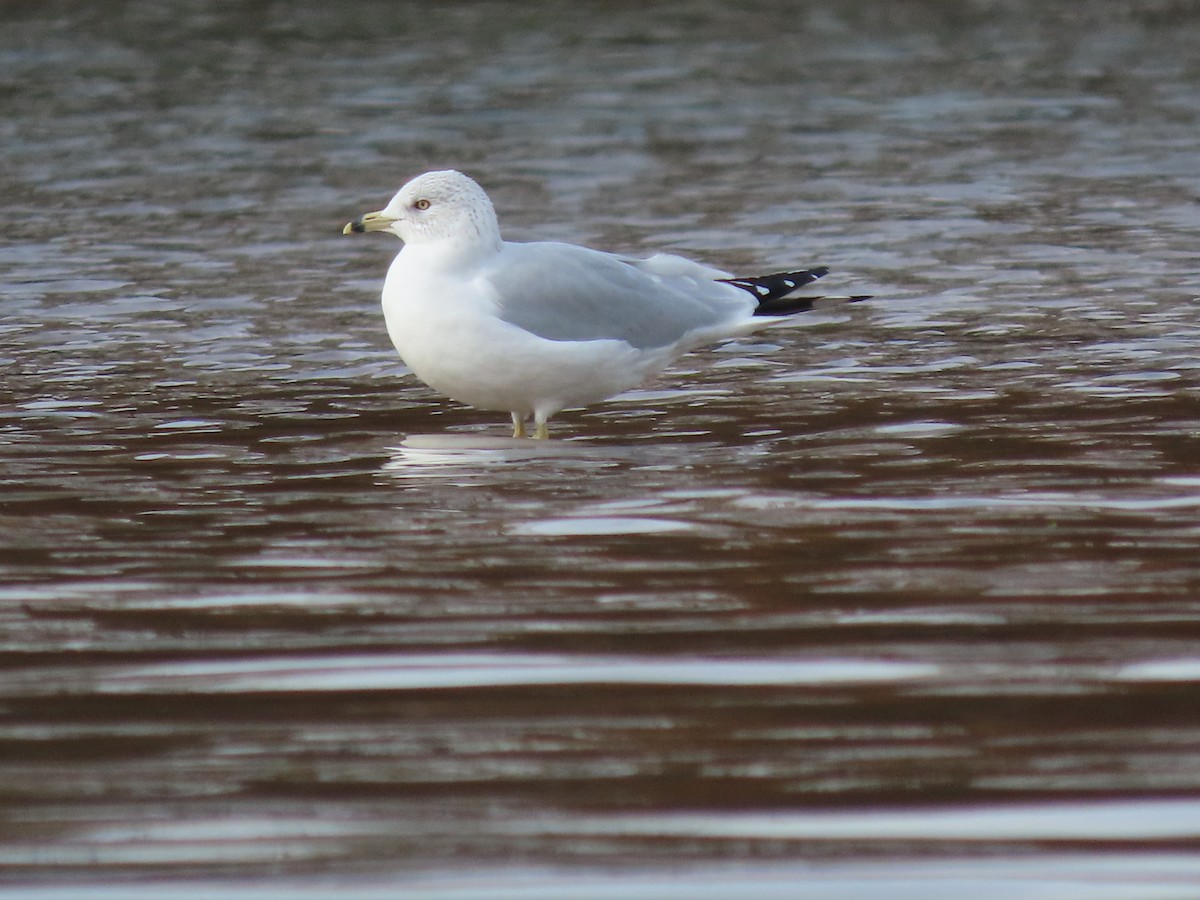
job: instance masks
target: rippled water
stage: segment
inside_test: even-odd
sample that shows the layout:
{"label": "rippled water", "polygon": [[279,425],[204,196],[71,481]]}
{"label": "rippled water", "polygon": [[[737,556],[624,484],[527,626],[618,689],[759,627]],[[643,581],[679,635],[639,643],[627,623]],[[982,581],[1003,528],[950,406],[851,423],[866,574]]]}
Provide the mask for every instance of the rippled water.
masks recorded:
{"label": "rippled water", "polygon": [[[545,897],[1195,897],[1200,890],[1200,360],[1200,143],[1200,10],[1186,3],[655,4],[305,5],[193,3],[10,4],[0,8],[0,187],[6,200],[0,248],[0,874],[15,896],[201,896],[216,883],[250,897],[314,896]],[[558,441],[510,443],[504,419],[441,400],[408,376],[386,341],[376,298],[393,244],[339,236],[344,221],[383,202],[409,175],[434,166],[463,166],[490,188],[509,237],[565,239],[633,253],[673,250],[741,271],[826,263],[835,289],[876,294],[876,301],[690,355],[654,386],[556,419]]]}

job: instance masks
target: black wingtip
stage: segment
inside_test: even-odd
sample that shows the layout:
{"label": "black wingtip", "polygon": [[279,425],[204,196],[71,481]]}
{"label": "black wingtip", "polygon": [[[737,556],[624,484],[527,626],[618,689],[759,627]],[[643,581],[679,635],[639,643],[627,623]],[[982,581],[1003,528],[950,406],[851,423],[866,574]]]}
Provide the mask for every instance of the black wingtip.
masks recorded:
{"label": "black wingtip", "polygon": [[754,316],[775,317],[785,316],[820,309],[826,309],[850,303],[854,303],[872,299],[872,295],[856,295],[839,297],[823,296],[801,297],[797,298],[782,297],[760,303],[753,313]]}
{"label": "black wingtip", "polygon": [[826,275],[830,270],[823,266],[810,269],[755,276],[749,276],[717,280],[730,284],[748,292],[762,304],[787,296],[796,290]]}

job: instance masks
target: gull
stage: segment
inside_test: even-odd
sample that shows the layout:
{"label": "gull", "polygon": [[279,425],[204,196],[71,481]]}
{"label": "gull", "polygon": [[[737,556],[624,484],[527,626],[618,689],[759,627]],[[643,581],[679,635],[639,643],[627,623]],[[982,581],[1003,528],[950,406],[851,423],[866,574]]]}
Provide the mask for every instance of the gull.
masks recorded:
{"label": "gull", "polygon": [[683,353],[706,344],[755,332],[797,313],[867,297],[804,297],[799,291],[828,272],[826,266],[743,278],[671,253],[635,258],[559,242],[510,242],[502,239],[494,206],[481,186],[462,172],[446,170],[421,174],[402,186],[385,207],[346,224],[342,233],[387,232],[405,242],[386,274],[381,301],[388,333],[403,361],[420,380],[442,394],[476,408],[510,412],[514,439],[527,436],[526,421],[533,419],[536,439],[549,437],[548,419],[562,409],[583,407],[641,385]]}

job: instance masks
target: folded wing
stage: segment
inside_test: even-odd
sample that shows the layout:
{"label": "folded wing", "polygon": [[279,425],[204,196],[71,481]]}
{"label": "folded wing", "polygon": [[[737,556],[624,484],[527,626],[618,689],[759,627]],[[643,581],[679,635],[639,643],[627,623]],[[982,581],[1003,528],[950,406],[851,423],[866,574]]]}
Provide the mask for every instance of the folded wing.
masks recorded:
{"label": "folded wing", "polygon": [[491,286],[501,319],[548,340],[562,341],[621,340],[640,350],[690,343],[696,335],[717,336],[726,328],[733,334],[738,324],[751,317],[755,304],[745,293],[712,277],[727,274],[677,257],[655,257],[648,260],[633,260],[568,244],[550,243],[509,243],[481,275]]}

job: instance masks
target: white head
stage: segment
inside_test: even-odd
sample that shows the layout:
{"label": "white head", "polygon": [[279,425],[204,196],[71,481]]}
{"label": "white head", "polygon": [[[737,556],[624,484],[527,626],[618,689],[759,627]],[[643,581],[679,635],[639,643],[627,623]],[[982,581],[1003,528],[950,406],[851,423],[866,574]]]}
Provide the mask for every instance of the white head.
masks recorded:
{"label": "white head", "polygon": [[402,187],[382,210],[368,213],[345,226],[344,233],[378,231],[391,233],[409,244],[431,243],[444,240],[476,242],[480,240],[498,246],[500,242],[499,227],[493,205],[483,189],[471,178],[453,169],[425,173],[414,178]]}

